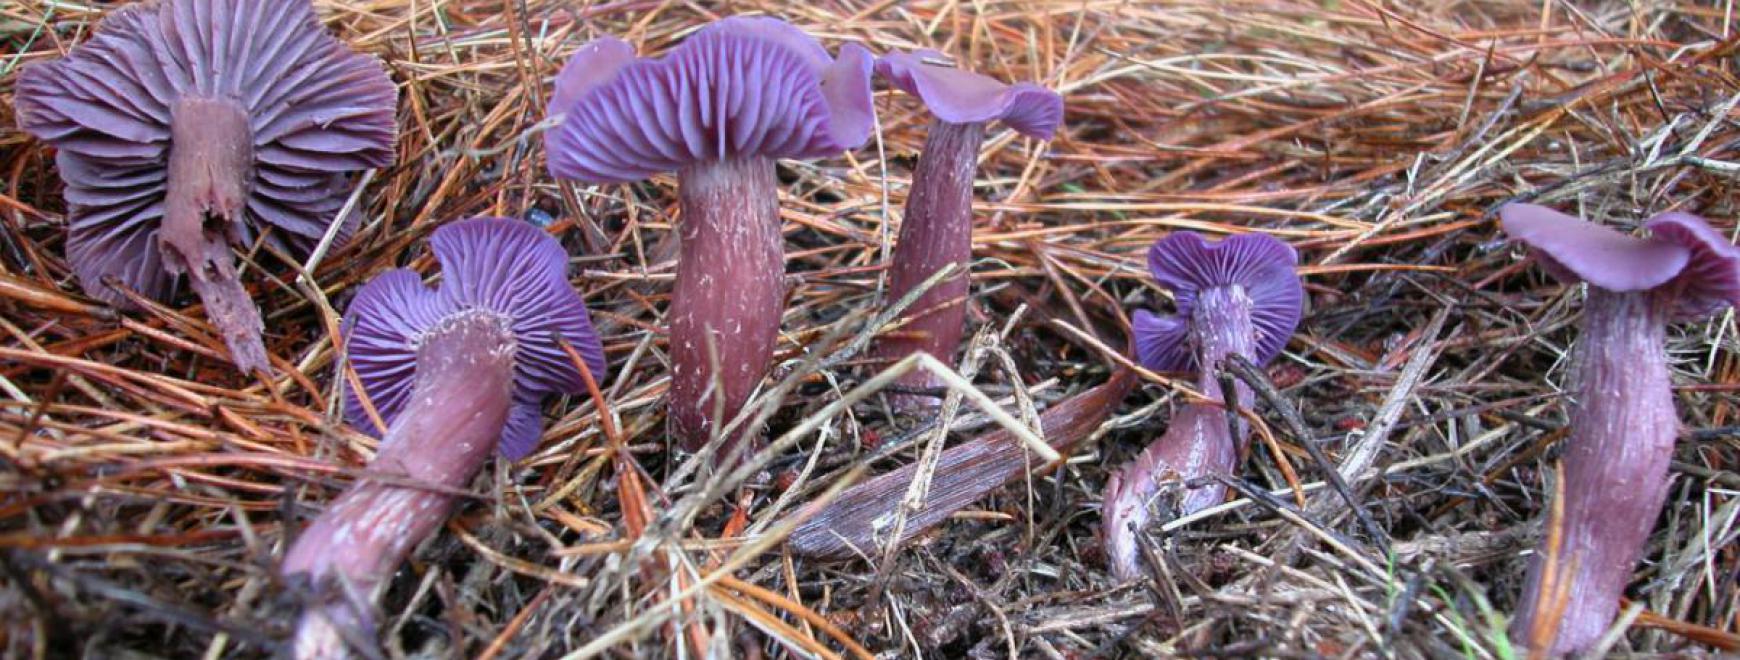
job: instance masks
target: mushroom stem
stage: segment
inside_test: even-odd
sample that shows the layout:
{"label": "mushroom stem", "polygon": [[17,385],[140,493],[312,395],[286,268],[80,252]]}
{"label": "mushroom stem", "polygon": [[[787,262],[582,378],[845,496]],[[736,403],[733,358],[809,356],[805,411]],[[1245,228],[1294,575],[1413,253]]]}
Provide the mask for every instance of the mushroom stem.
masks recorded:
{"label": "mushroom stem", "polygon": [[1603,634],[1617,613],[1619,600],[1664,503],[1668,484],[1668,465],[1679,426],[1673,403],[1664,337],[1670,302],[1653,291],[1613,292],[1590,285],[1581,322],[1581,334],[1573,353],[1572,390],[1576,398],[1562,459],[1562,515],[1533,559],[1512,633],[1530,647],[1558,656],[1585,649]]}
{"label": "mushroom stem", "polygon": [[207,261],[205,267],[188,271],[190,286],[202,301],[208,318],[223,339],[238,370],[250,375],[256,371],[269,374],[271,370],[262,336],[263,324],[258,309],[242,284],[225,248],[222,260]]}
{"label": "mushroom stem", "polygon": [[[900,334],[879,339],[878,355],[893,362],[920,350],[950,364],[963,336],[969,283],[965,268],[971,258],[972,210],[972,187],[984,131],[984,123],[952,123],[937,119],[932,121],[926,142],[914,172],[904,218],[890,262],[889,300],[899,300],[940,270],[954,263],[963,269],[922,294],[909,308]],[[941,386],[928,371],[914,371],[897,383],[907,389],[927,389]],[[934,406],[940,402],[935,397],[897,396],[893,402],[900,407]]]}
{"label": "mushroom stem", "polygon": [[[1233,437],[1223,406],[1191,403],[1180,408],[1163,435],[1108,479],[1103,507],[1102,532],[1111,569],[1121,579],[1134,579],[1142,575],[1138,536],[1151,520],[1152,501],[1165,485],[1182,491],[1170,507],[1183,516],[1222,502],[1226,488],[1220,481],[1189,487],[1188,482],[1213,474],[1231,474],[1246,449],[1248,425],[1239,421],[1237,437]],[[1189,321],[1201,371],[1197,385],[1210,400],[1225,400],[1217,374],[1220,363],[1230,354],[1251,358],[1255,351],[1255,329],[1252,319],[1253,303],[1242,286],[1204,288],[1198,295]],[[1236,403],[1242,407],[1251,403],[1251,392],[1242,382],[1235,385]]]}
{"label": "mushroom stem", "polygon": [[1183,516],[1218,504],[1224,499],[1225,487],[1218,482],[1189,487],[1187,482],[1212,474],[1229,474],[1235,467],[1238,455],[1230,438],[1225,415],[1219,407],[1196,404],[1182,406],[1170,422],[1165,434],[1110,477],[1106,484],[1102,518],[1102,531],[1109,566],[1117,577],[1127,580],[1143,576],[1138,535],[1149,525],[1154,498],[1166,485],[1179,496],[1168,507]]}
{"label": "mushroom stem", "polygon": [[[346,640],[373,641],[372,602],[407,554],[445,520],[457,499],[451,492],[464,487],[484,464],[500,438],[512,399],[515,343],[509,320],[490,312],[471,311],[450,316],[422,337],[418,350],[415,379],[409,402],[388,430],[368,471],[374,474],[399,478],[394,484],[362,478],[338,498],[297,539],[285,555],[280,571],[287,576],[306,576],[315,589],[316,600],[304,611],[293,640],[295,658],[345,657]],[[426,488],[404,483],[428,484]]]}
{"label": "mushroom stem", "polygon": [[[672,372],[670,424],[672,431],[689,450],[700,449],[724,423],[735,416],[768,369],[781,321],[784,261],[773,160],[752,157],[698,163],[680,172],[679,201],[681,246],[671,304],[670,341]],[[719,448],[721,456],[732,448],[729,441]]]}
{"label": "mushroom stem", "polygon": [[[1202,367],[1197,383],[1206,398],[1219,402],[1227,400],[1217,376],[1223,362],[1228,355],[1238,355],[1255,362],[1256,331],[1252,315],[1254,304],[1243,285],[1206,288],[1199,293],[1190,318],[1192,333],[1196,341],[1198,363]],[[1241,408],[1252,402],[1252,391],[1242,382],[1236,382],[1234,399]],[[1232,439],[1238,454],[1243,454],[1248,436],[1248,426],[1240,421],[1237,436]]]}
{"label": "mushroom stem", "polygon": [[239,281],[229,245],[237,239],[251,186],[253,154],[253,134],[246,111],[236,101],[190,97],[180,100],[173,109],[164,220],[158,239],[170,271],[185,274],[205,305],[207,316],[227,344],[237,368],[246,373],[271,370],[262,339],[263,324],[258,310]]}

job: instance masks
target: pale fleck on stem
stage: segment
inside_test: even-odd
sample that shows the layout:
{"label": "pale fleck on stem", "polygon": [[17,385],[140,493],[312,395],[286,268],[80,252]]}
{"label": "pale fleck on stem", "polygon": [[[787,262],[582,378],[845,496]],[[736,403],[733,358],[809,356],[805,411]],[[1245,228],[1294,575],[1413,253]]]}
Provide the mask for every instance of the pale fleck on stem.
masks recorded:
{"label": "pale fleck on stem", "polygon": [[[680,253],[670,308],[670,352],[672,364],[670,427],[673,434],[691,451],[699,448],[739,411],[768,369],[779,330],[784,292],[784,259],[773,161],[765,158],[744,158],[698,164],[679,173]],[[715,455],[728,456],[732,445],[728,441]],[[719,373],[712,372],[713,350],[717,353]]]}
{"label": "pale fleck on stem", "polygon": [[[1570,391],[1576,397],[1562,456],[1563,502],[1556,557],[1545,557],[1546,547],[1534,557],[1512,631],[1518,639],[1531,640],[1532,630],[1544,623],[1552,631],[1544,651],[1556,657],[1583,650],[1599,639],[1616,615],[1620,599],[1664,503],[1669,482],[1668,466],[1679,428],[1665,353],[1665,331],[1670,295],[1653,292],[1611,292],[1590,285],[1581,321],[1581,331],[1573,356]],[[1556,625],[1535,620],[1557,609],[1561,613]],[[1543,585],[1552,585],[1557,593],[1543,593]]]}
{"label": "pale fleck on stem", "polygon": [[347,639],[373,642],[373,601],[408,553],[446,520],[457,498],[450,491],[464,487],[486,462],[497,445],[511,402],[515,343],[508,320],[487,312],[466,312],[447,319],[424,335],[418,349],[416,373],[410,400],[390,426],[369,469],[372,473],[402,477],[404,481],[428,484],[430,489],[360,480],[337,498],[297,539],[284,556],[281,573],[308,581],[316,598],[305,608],[292,641],[295,658],[347,657]]}

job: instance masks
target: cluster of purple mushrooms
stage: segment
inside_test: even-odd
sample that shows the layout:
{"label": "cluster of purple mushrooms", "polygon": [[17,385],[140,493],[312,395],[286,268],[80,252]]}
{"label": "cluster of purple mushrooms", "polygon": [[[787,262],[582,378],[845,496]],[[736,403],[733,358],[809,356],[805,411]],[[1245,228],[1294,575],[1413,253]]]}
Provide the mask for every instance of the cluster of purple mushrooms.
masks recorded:
{"label": "cluster of purple mushrooms", "polygon": [[[686,450],[711,450],[723,466],[755,449],[733,423],[768,373],[782,320],[785,291],[777,160],[829,158],[864,145],[874,126],[872,75],[921,100],[935,117],[915,169],[889,271],[888,301],[912,299],[873,350],[889,362],[923,351],[947,363],[956,358],[966,321],[976,163],[993,121],[1031,139],[1049,139],[1063,118],[1061,97],[1032,83],[1008,84],[955,68],[933,50],[877,56],[851,43],[832,56],[812,38],[778,19],[738,17],[702,27],[660,58],[639,57],[626,41],[603,37],[574,52],[554,82],[546,149],[551,176],[592,184],[625,184],[671,171],[678,181],[679,261],[669,309],[669,431]],[[241,371],[272,373],[260,315],[238,271],[235,252],[302,258],[348,239],[358,221],[339,212],[359,170],[388,166],[394,158],[396,89],[377,61],[347,49],[320,26],[307,0],[158,0],[121,7],[65,59],[26,68],[15,96],[21,128],[54,147],[69,209],[68,260],[87,294],[124,308],[171,300],[185,278]],[[543,434],[543,402],[548,395],[595,393],[609,366],[581,297],[568,281],[566,250],[544,230],[517,219],[474,218],[441,225],[427,240],[440,269],[438,284],[407,268],[382,273],[354,294],[341,325],[346,419],[381,440],[369,470],[299,534],[281,565],[310,595],[293,643],[298,657],[340,657],[373,644],[373,603],[409,551],[439,526],[492,452],[514,461],[534,451]],[[1572,369],[1570,430],[1557,480],[1560,515],[1534,558],[1512,634],[1530,647],[1561,655],[1586,648],[1608,628],[1665,498],[1672,447],[1679,432],[1664,347],[1667,324],[1706,316],[1740,301],[1740,253],[1697,216],[1666,212],[1649,221],[1642,239],[1538,206],[1516,203],[1501,208],[1503,226],[1557,279],[1589,284]],[[1244,383],[1220,378],[1230,358],[1261,366],[1281,355],[1306,305],[1293,248],[1265,234],[1242,234],[1216,241],[1178,231],[1151,246],[1148,269],[1173,299],[1173,314],[1134,313],[1129,343],[1143,368],[1195,377],[1164,434],[1107,481],[1101,531],[1110,570],[1123,580],[1146,577],[1141,537],[1155,514],[1184,515],[1220,504],[1247,451],[1252,394]],[[1038,465],[1006,434],[993,434],[944,451],[929,501],[893,539],[878,527],[897,504],[884,495],[913,477],[908,468],[859,484],[797,526],[788,543],[801,556],[854,556],[905,539]],[[1109,380],[1047,410],[1041,428],[1052,445],[1066,450],[1104,420],[1136,382],[1121,368]],[[913,371],[901,383],[908,392],[937,388],[929,372]],[[897,405],[923,411],[936,398],[902,395]]]}

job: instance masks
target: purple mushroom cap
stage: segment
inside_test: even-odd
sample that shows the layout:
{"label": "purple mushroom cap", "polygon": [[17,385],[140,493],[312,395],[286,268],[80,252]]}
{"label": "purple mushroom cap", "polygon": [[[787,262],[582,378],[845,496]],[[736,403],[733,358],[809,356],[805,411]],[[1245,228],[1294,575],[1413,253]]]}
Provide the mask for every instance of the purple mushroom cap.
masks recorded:
{"label": "purple mushroom cap", "polygon": [[1296,253],[1290,246],[1270,236],[1259,234],[1236,235],[1212,244],[1194,232],[1178,232],[1156,242],[1149,251],[1148,262],[1152,274],[1159,283],[1174,292],[1176,315],[1162,316],[1138,309],[1133,318],[1133,329],[1139,361],[1149,369],[1174,372],[1194,371],[1199,367],[1190,340],[1190,317],[1198,294],[1203,288],[1241,286],[1252,302],[1252,322],[1257,334],[1252,360],[1261,365],[1278,355],[1301,318],[1304,293],[1294,269],[1298,262]]}
{"label": "purple mushroom cap", "polygon": [[[166,300],[174,294],[180,265],[166,262],[158,237],[169,205],[171,148],[183,131],[172,130],[176,114],[197,102],[215,101],[236,107],[246,116],[244,130],[252,144],[240,145],[251,171],[235,173],[245,184],[220,238],[237,247],[252,245],[256,233],[272,228],[268,241],[294,254],[305,254],[326,232],[341,204],[348,172],[390,164],[394,154],[396,90],[376,59],[350,51],[322,28],[307,0],[165,0],[128,5],[109,13],[93,37],[61,59],[24,68],[15,98],[19,127],[55,147],[69,205],[68,259],[88,294],[124,306],[126,298],[103,283],[110,276],[147,296]],[[338,230],[341,240],[354,228],[354,219]]]}
{"label": "purple mushroom cap", "polygon": [[1585,282],[1610,291],[1621,292],[1650,290],[1665,286],[1675,287],[1674,315],[1681,319],[1699,318],[1727,306],[1740,304],[1740,251],[1699,217],[1681,212],[1665,212],[1644,223],[1651,233],[1649,238],[1638,238],[1537,205],[1513,202],[1499,209],[1506,234],[1527,244],[1541,265],[1556,278],[1569,283]]}
{"label": "purple mushroom cap", "polygon": [[1529,245],[1540,263],[1556,278],[1569,283],[1586,282],[1611,291],[1640,291],[1654,288],[1666,282],[1683,270],[1691,254],[1685,247],[1666,241],[1653,241],[1631,237],[1603,226],[1576,218],[1546,207],[1515,202],[1501,208],[1500,215],[1506,234]]}
{"label": "purple mushroom cap", "polygon": [[[450,317],[474,310],[488,311],[510,319],[516,342],[514,402],[502,433],[499,451],[512,461],[532,451],[542,434],[540,403],[546,394],[585,392],[584,379],[558,340],[566,340],[584,359],[595,380],[604,380],[606,363],[601,343],[590,322],[583,301],[566,279],[567,253],[557,241],[528,223],[502,218],[479,218],[448,224],[434,231],[429,242],[443,273],[438,288],[426,288],[417,272],[406,269],[389,270],[365,285],[347,310],[344,321],[346,351],[372,403],[388,425],[406,405],[411,392],[420,337]],[[353,391],[347,396],[346,416],[353,425],[379,435]]]}
{"label": "purple mushroom cap", "polygon": [[601,38],[571,55],[558,77],[548,112],[567,116],[548,138],[549,167],[553,177],[599,183],[628,183],[697,163],[747,157],[810,159],[832,156],[867,141],[874,120],[870,84],[871,55],[863,47],[848,43],[833,60],[814,39],[780,20],[762,17],[732,17],[707,25],[661,58],[635,58],[631,45],[611,37]]}
{"label": "purple mushroom cap", "polygon": [[1061,121],[1063,112],[1062,99],[1057,93],[1032,83],[1006,84],[984,75],[930,62],[948,60],[942,53],[932,50],[921,50],[908,53],[892,53],[876,59],[876,72],[902,91],[919,97],[936,117],[944,122],[960,124],[1000,121],[1019,133],[1038,139],[1049,139]]}
{"label": "purple mushroom cap", "polygon": [[1681,319],[1701,318],[1727,307],[1740,304],[1740,250],[1698,216],[1680,212],[1666,212],[1656,216],[1644,224],[1655,240],[1673,242],[1689,249],[1688,264],[1672,282],[1679,290],[1674,314]]}

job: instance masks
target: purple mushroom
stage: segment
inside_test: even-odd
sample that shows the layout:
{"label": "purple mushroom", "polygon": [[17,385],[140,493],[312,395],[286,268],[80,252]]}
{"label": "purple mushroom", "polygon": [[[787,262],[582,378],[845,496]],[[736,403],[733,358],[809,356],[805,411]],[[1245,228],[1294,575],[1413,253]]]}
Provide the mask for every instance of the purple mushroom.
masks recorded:
{"label": "purple mushroom", "polygon": [[1616,615],[1620,597],[1663,506],[1669,482],[1668,465],[1679,429],[1665,353],[1665,327],[1670,322],[1697,319],[1740,302],[1740,251],[1696,216],[1674,212],[1659,214],[1646,223],[1650,238],[1637,238],[1536,205],[1512,203],[1500,209],[1504,232],[1526,244],[1542,267],[1562,282],[1588,282],[1578,341],[1572,352],[1569,389],[1574,403],[1562,457],[1562,516],[1533,560],[1512,634],[1530,648],[1558,656],[1583,650],[1602,635]]}
{"label": "purple mushroom", "polygon": [[[376,59],[351,52],[323,29],[306,0],[162,0],[129,5],[109,13],[94,37],[60,60],[28,67],[21,74],[15,99],[19,127],[59,149],[56,156],[69,208],[68,260],[87,293],[115,305],[128,306],[127,296],[108,285],[108,277],[155,300],[171,299],[180,276],[186,275],[241,371],[270,370],[263,342],[261,316],[238,279],[231,247],[248,250],[260,240],[295,255],[304,255],[329,231],[352,171],[384,166],[393,159],[395,89]],[[336,235],[346,239],[355,223],[348,219]]]}
{"label": "purple mushroom", "polygon": [[784,260],[774,159],[815,159],[837,154],[862,144],[868,137],[873,119],[869,80],[872,59],[863,47],[847,44],[836,61],[806,33],[772,18],[729,18],[706,26],[661,58],[636,58],[630,45],[608,36],[587,45],[570,57],[557,79],[548,114],[566,116],[548,138],[548,165],[554,177],[602,184],[635,182],[665,171],[677,172],[680,221],[680,252],[670,309],[671,430],[689,449],[699,448],[737,412],[769,368],[782,313]]}
{"label": "purple mushroom", "polygon": [[[1145,367],[1165,372],[1198,372],[1198,386],[1209,400],[1226,399],[1214,368],[1230,355],[1238,355],[1260,366],[1278,356],[1300,319],[1305,294],[1295,271],[1298,256],[1290,246],[1269,236],[1254,234],[1234,236],[1213,245],[1192,232],[1178,232],[1156,242],[1149,251],[1149,268],[1157,281],[1173,292],[1177,314],[1161,317],[1144,310],[1136,311],[1133,326],[1138,358]],[[1123,580],[1142,576],[1137,538],[1150,519],[1152,501],[1165,485],[1177,489],[1173,508],[1183,515],[1217,504],[1224,498],[1224,485],[1212,484],[1189,487],[1186,482],[1211,474],[1231,474],[1246,449],[1247,429],[1241,424],[1235,438],[1223,406],[1193,403],[1184,405],[1174,416],[1166,433],[1108,480],[1102,509],[1102,533],[1111,570]],[[1253,402],[1249,389],[1238,383],[1235,400],[1243,407]]]}
{"label": "purple mushroom", "polygon": [[[301,534],[287,552],[280,571],[311,582],[317,599],[304,613],[294,640],[299,657],[323,657],[343,651],[345,639],[372,638],[372,601],[407,553],[441,524],[456,501],[453,491],[469,484],[494,448],[511,461],[531,452],[542,433],[540,402],[547,394],[584,392],[583,376],[562,343],[579,353],[596,379],[604,376],[605,358],[581,299],[566,279],[566,253],[556,241],[533,226],[516,220],[479,218],[442,226],[429,239],[443,273],[439,289],[426,288],[415,271],[389,270],[363,287],[347,311],[344,324],[345,348],[370,401],[388,425],[368,472],[397,479],[357,481]],[[375,429],[354,392],[346,411],[353,426]]]}
{"label": "purple mushroom", "polygon": [[[998,120],[1021,134],[1037,139],[1049,139],[1063,116],[1060,95],[1031,83],[1004,84],[986,76],[928,62],[945,60],[941,53],[929,50],[885,55],[876,62],[877,73],[908,94],[916,95],[935,115],[914,173],[895,250],[890,258],[889,300],[900,300],[951,263],[962,270],[929,288],[909,306],[900,335],[885,336],[877,343],[877,356],[896,361],[919,350],[951,363],[963,335],[971,249],[973,181],[987,124]],[[915,371],[899,383],[906,388],[936,388],[928,372]],[[937,403],[935,398],[904,396],[896,398],[903,407]]]}

